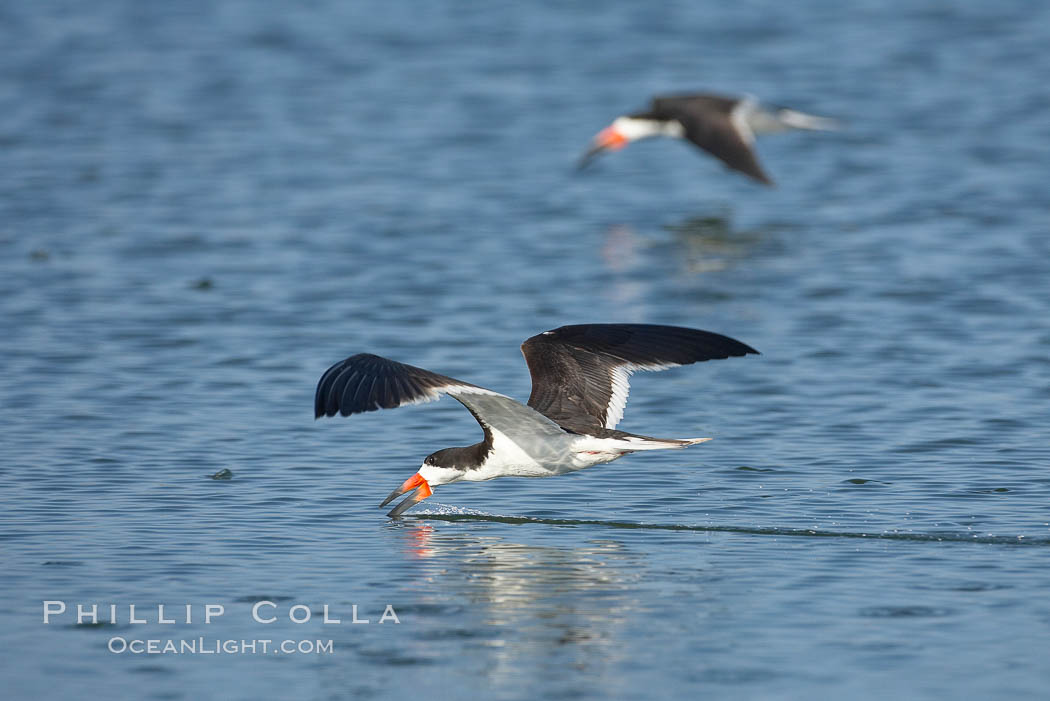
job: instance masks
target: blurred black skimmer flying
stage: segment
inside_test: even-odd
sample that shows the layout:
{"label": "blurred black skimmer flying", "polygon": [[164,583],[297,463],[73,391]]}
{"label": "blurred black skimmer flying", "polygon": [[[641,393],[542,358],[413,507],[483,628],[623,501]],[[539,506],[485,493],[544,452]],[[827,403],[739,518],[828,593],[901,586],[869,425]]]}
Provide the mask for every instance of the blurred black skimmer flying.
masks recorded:
{"label": "blurred black skimmer flying", "polygon": [[637,324],[589,324],[566,326],[531,337],[521,347],[532,377],[532,390],[527,405],[491,390],[371,354],[356,354],[332,366],[321,377],[315,394],[315,417],[354,414],[435,400],[446,393],[467,407],[484,431],[484,439],[472,446],[441,449],[427,457],[419,470],[379,504],[383,507],[402,494],[417,490],[388,513],[395,518],[432,494],[432,487],[462,480],[479,481],[506,476],[539,477],[554,476],[609,462],[636,451],[684,448],[709,438],[665,439],[615,431],[627,401],[630,375],[639,370],[654,371],[714,359],[744,356],[757,350],[721,334],[681,327]]}
{"label": "blurred black skimmer flying", "polygon": [[767,185],[774,184],[758,162],[754,149],[755,135],[795,129],[812,130],[834,130],[840,127],[836,120],[807,114],[783,107],[765,106],[752,97],[734,98],[708,94],[675,95],[652,99],[649,110],[619,117],[595,136],[589,149],[580,160],[580,168],[584,167],[603,152],[622,148],[632,141],[655,137],[684,138],[722,161],[727,166]]}

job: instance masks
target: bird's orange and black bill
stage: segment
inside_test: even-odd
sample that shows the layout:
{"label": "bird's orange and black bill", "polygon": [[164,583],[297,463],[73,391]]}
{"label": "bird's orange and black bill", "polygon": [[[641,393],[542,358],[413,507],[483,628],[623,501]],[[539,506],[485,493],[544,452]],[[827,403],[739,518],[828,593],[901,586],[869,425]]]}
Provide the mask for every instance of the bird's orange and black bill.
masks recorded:
{"label": "bird's orange and black bill", "polygon": [[432,495],[432,489],[427,482],[418,472],[408,479],[398,488],[393,491],[379,506],[383,507],[401,495],[417,489],[416,493],[403,501],[387,514],[391,518],[397,518],[414,505]]}
{"label": "bird's orange and black bill", "polygon": [[598,133],[592,140],[590,148],[583,154],[578,163],[578,168],[581,169],[585,167],[599,155],[608,150],[617,150],[626,146],[629,140],[625,136],[612,126],[609,126]]}

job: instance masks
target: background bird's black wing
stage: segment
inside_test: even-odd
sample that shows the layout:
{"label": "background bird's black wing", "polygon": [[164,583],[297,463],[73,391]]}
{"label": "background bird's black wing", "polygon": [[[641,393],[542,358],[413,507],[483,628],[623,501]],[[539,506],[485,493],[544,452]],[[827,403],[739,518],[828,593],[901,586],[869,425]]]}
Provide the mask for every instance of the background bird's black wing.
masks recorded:
{"label": "background bird's black wing", "polygon": [[533,386],[528,405],[564,427],[577,431],[598,427],[613,428],[622,416],[629,389],[628,378],[635,370],[658,370],[713,359],[720,359],[758,352],[747,345],[721,334],[683,327],[637,324],[590,324],[566,326],[531,337],[521,347],[531,373]]}
{"label": "background bird's black wing", "polygon": [[694,95],[657,98],[652,101],[653,112],[678,120],[684,126],[686,138],[725,163],[729,168],[739,171],[764,184],[772,185],[773,181],[764,171],[758,161],[753,148],[754,137],[744,119],[734,120],[734,111],[742,104],[739,99],[711,95]]}

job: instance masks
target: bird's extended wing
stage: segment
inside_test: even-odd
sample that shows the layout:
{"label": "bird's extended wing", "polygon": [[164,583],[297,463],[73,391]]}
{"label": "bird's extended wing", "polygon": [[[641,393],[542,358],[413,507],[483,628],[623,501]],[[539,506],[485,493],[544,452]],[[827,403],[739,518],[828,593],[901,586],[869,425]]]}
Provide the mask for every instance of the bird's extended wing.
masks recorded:
{"label": "bird's extended wing", "polygon": [[622,418],[629,391],[629,376],[636,370],[660,370],[707,360],[757,353],[753,348],[726,336],[711,332],[681,327],[639,324],[589,324],[565,326],[534,336],[521,346],[531,374],[533,386],[528,405],[560,425],[575,431],[597,428],[613,429]]}
{"label": "bird's extended wing", "polygon": [[515,443],[527,442],[538,434],[565,434],[558,426],[538,412],[505,395],[423,369],[370,354],[357,354],[333,365],[322,376],[315,392],[315,418],[340,414],[344,416],[436,400],[443,394],[448,394],[468,408],[485,431],[487,439],[491,440],[491,430],[495,429]]}

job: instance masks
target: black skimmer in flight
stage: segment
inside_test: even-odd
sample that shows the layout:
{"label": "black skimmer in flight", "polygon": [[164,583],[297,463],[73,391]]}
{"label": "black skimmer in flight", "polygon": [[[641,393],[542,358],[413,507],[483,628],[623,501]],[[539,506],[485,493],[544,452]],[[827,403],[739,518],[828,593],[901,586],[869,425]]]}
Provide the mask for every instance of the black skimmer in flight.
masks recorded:
{"label": "black skimmer in flight", "polygon": [[734,98],[708,94],[655,97],[647,111],[620,116],[595,136],[589,149],[580,160],[580,168],[584,167],[603,151],[621,149],[632,141],[659,136],[686,139],[725,163],[731,169],[736,170],[766,185],[774,184],[758,162],[754,149],[755,135],[795,129],[814,130],[835,130],[839,122],[781,107],[763,106],[753,97]]}
{"label": "black skimmer in flight", "polygon": [[483,441],[467,447],[446,448],[427,456],[419,470],[379,504],[383,506],[405,493],[418,490],[388,513],[393,519],[432,494],[433,487],[462,480],[481,481],[506,476],[539,477],[554,476],[612,461],[634,451],[681,448],[709,440],[705,438],[675,439],[656,438],[615,430],[627,402],[630,375],[637,370],[660,370],[712,359],[743,356],[758,351],[727,336],[691,328],[637,324],[587,324],[561,327],[530,338],[520,346],[532,376],[532,391],[526,406],[495,391],[371,354],[356,354],[330,367],[321,377],[315,394],[315,417],[348,415],[435,400],[446,393],[467,407],[484,431]]}

